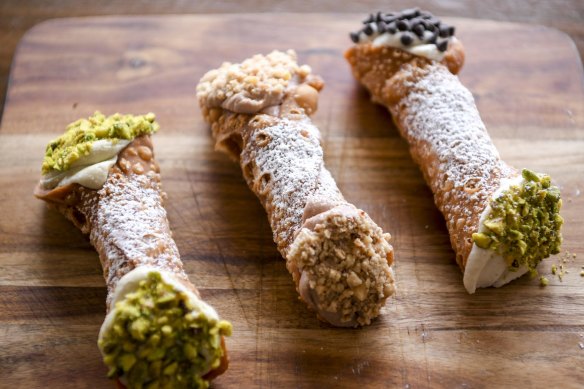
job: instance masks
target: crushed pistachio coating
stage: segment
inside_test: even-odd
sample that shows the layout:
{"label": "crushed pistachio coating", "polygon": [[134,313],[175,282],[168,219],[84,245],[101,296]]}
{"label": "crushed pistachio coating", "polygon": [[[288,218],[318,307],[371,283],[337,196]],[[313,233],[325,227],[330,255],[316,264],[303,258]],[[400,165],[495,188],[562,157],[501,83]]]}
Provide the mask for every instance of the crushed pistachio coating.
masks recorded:
{"label": "crushed pistachio coating", "polygon": [[562,202],[559,189],[551,184],[551,179],[549,175],[535,173],[525,168],[522,172],[523,180],[521,184],[512,186],[490,201],[491,211],[483,223],[484,231],[475,233],[471,236],[474,242],[480,248],[494,250],[505,259],[511,271],[515,271],[524,264],[533,273],[541,260],[559,252],[562,240],[560,231],[563,221],[559,213]]}
{"label": "crushed pistachio coating", "polygon": [[104,139],[109,139],[115,142],[121,139],[131,140],[141,135],[154,133],[159,130],[159,125],[155,120],[155,115],[151,113],[139,116],[116,114],[107,117],[100,112],[96,112],[87,119],[80,119],[68,125],[64,134],[53,140],[47,145],[44,159],[42,165],[42,174],[44,175],[52,171],[67,171],[73,163],[83,156],[89,155],[93,141]]}
{"label": "crushed pistachio coating", "polygon": [[222,356],[221,335],[231,336],[231,324],[226,321],[210,318],[200,311],[190,302],[187,294],[164,282],[159,272],[150,272],[145,280],[141,281],[138,289],[134,292],[127,294],[123,300],[116,303],[114,321],[98,344],[104,356],[104,362],[110,369],[108,374],[109,378],[124,377],[127,388],[208,388],[209,382],[202,377],[211,370],[218,367]]}

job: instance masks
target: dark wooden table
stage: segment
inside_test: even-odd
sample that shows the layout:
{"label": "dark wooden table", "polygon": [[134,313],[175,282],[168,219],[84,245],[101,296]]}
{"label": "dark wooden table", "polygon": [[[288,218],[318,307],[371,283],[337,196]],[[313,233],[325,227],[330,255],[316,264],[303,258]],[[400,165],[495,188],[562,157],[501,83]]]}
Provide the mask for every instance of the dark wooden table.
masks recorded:
{"label": "dark wooden table", "polygon": [[[203,297],[234,325],[234,334],[227,341],[232,361],[228,372],[215,381],[213,388],[513,388],[581,388],[584,376],[584,277],[579,276],[584,266],[584,195],[584,72],[572,41],[556,30],[537,26],[448,17],[445,21],[457,27],[457,35],[466,45],[467,60],[460,79],[473,93],[488,130],[506,163],[550,173],[563,190],[563,254],[546,260],[538,269],[551,280],[547,288],[540,287],[538,280],[525,277],[503,288],[482,290],[471,296],[465,292],[443,219],[386,110],[372,104],[353,78],[342,53],[350,44],[347,33],[362,16],[358,14],[254,14],[79,18],[50,21],[34,28],[22,39],[15,57],[0,134],[0,388],[53,389],[112,389],[95,342],[105,311],[105,287],[98,258],[85,237],[57,213],[32,197],[45,144],[66,124],[97,109],[107,112],[156,112],[162,130],[153,138],[166,192],[169,221],[187,272]],[[299,302],[289,273],[275,247],[265,213],[241,176],[240,167],[213,149],[209,129],[197,107],[193,84],[209,69],[226,60],[237,60],[276,48],[296,47],[300,62],[309,64],[326,81],[313,122],[322,130],[326,164],[348,200],[368,212],[384,230],[393,234],[398,290],[372,325],[359,330],[333,328],[321,323]],[[560,263],[568,270],[562,281],[551,273],[551,265]]]}
{"label": "dark wooden table", "polygon": [[[145,15],[211,13],[289,12],[361,12],[365,13],[386,9],[388,1],[376,0],[353,1],[323,0],[319,1],[251,0],[232,1],[228,0],[200,1],[165,0],[106,0],[102,1],[80,0],[1,0],[0,5],[0,116],[3,111],[10,66],[17,44],[27,30],[36,24],[49,19],[70,17],[104,15]],[[581,58],[584,58],[584,1],[580,0],[469,0],[463,1],[441,0],[426,0],[410,1],[398,0],[391,3],[397,9],[410,7],[414,5],[424,8],[441,16],[452,16],[540,24],[558,29],[569,35],[574,41],[580,53]]]}

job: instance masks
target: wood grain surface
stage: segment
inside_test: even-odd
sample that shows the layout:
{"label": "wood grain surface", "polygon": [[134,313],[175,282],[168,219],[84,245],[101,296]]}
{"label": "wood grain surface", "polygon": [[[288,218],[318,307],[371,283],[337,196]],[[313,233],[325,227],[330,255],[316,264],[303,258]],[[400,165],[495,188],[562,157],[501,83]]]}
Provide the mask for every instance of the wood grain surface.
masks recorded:
{"label": "wood grain surface", "polygon": [[28,29],[39,23],[52,18],[79,17],[105,15],[145,15],[271,12],[276,14],[282,12],[309,12],[335,13],[358,12],[362,13],[405,9],[415,5],[441,16],[460,17],[537,24],[559,29],[569,35],[574,41],[584,61],[584,1],[580,0],[420,0],[413,2],[409,0],[394,0],[389,3],[385,0],[366,0],[354,1],[332,0],[224,0],[202,1],[167,0],[3,0],[0,3],[0,112],[3,107],[9,69],[17,44]]}
{"label": "wood grain surface", "polygon": [[[563,264],[569,271],[561,281],[549,271],[561,256],[546,260],[539,268],[551,281],[545,289],[528,276],[502,288],[482,290],[471,296],[466,293],[450,245],[444,221],[386,110],[369,103],[368,97],[353,79],[342,55],[350,43],[347,32],[356,28],[363,15],[260,15],[117,17],[55,20],[37,26],[23,38],[14,59],[0,137],[0,388],[110,388],[95,340],[105,312],[105,288],[99,261],[87,239],[66,220],[32,197],[45,144],[63,131],[66,124],[93,112],[156,113],[162,128],[154,140],[166,192],[168,216],[187,271],[205,299],[235,326],[228,344],[232,361],[229,371],[214,382],[215,388],[294,387],[480,388],[493,387],[580,388],[584,379],[584,277],[580,276],[584,255],[581,239],[584,230],[584,76],[578,53],[566,35],[545,27],[448,18],[467,47],[467,63],[460,77],[474,94],[482,116],[503,158],[513,165],[550,173],[564,193],[564,250],[577,254]],[[239,167],[213,149],[208,127],[203,122],[195,98],[195,85],[204,72],[226,60],[236,61],[275,49],[296,48],[301,62],[308,64],[327,81],[314,120],[322,132],[326,163],[348,200],[367,211],[378,224],[393,235],[398,291],[372,326],[358,330],[333,328],[318,321],[297,298],[292,280],[274,245],[265,213],[242,179]]]}

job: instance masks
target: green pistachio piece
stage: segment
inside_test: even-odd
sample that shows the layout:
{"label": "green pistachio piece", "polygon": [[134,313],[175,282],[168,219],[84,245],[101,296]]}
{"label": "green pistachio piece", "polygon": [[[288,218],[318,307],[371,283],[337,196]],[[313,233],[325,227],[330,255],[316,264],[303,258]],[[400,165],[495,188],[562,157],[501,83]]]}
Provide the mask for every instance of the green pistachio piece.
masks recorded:
{"label": "green pistachio piece", "polygon": [[131,323],[130,328],[130,334],[137,340],[144,340],[146,336],[146,334],[150,326],[150,322],[145,318],[141,317]]}
{"label": "green pistachio piece", "polygon": [[475,244],[479,247],[484,249],[488,249],[490,244],[491,244],[491,238],[487,235],[483,233],[472,233],[472,238]]}
{"label": "green pistachio piece", "polygon": [[505,222],[500,218],[496,218],[498,219],[492,219],[486,220],[483,224],[490,230],[494,232],[499,235],[503,234],[505,230]]}
{"label": "green pistachio piece", "polygon": [[117,369],[116,367],[112,367],[108,370],[107,377],[110,378],[114,378],[117,374]]}
{"label": "green pistachio piece", "polygon": [[124,372],[128,372],[133,366],[136,362],[136,356],[133,354],[126,353],[119,357],[119,363]]}
{"label": "green pistachio piece", "polygon": [[518,231],[513,229],[509,229],[508,231],[508,235],[510,238],[511,239],[516,240],[520,240],[524,237],[522,233]]}
{"label": "green pistachio piece", "polygon": [[557,202],[560,200],[561,194],[560,196],[560,192],[557,188],[553,187],[555,188],[545,191],[546,197],[546,199],[552,202]]}
{"label": "green pistachio piece", "polygon": [[192,345],[188,343],[184,345],[183,350],[184,353],[186,357],[190,360],[196,360],[197,356],[197,352],[196,348]]}
{"label": "green pistachio piece", "polygon": [[523,169],[522,171],[522,175],[525,180],[527,181],[540,182],[540,178],[539,177],[536,173],[532,171],[527,169]]}
{"label": "green pistachio piece", "polygon": [[156,346],[160,343],[161,337],[159,334],[153,334],[149,339],[149,344],[153,345],[151,346]]}
{"label": "green pistachio piece", "polygon": [[106,365],[110,365],[114,363],[117,356],[114,354],[107,354],[103,359],[103,360]]}
{"label": "green pistachio piece", "polygon": [[122,347],[123,351],[128,352],[133,352],[136,350],[136,346],[134,343],[127,341],[125,342],[124,342]]}
{"label": "green pistachio piece", "polygon": [[521,253],[521,255],[524,255],[526,253],[527,249],[527,244],[523,241],[521,240],[517,242],[517,244]]}
{"label": "green pistachio piece", "polygon": [[163,374],[166,375],[174,375],[176,372],[178,368],[178,364],[177,362],[173,362],[173,363],[167,366],[163,369]]}
{"label": "green pistachio piece", "polygon": [[149,354],[145,357],[149,360],[147,361],[156,361],[161,360],[165,357],[166,351],[164,348],[157,348],[148,353]]}
{"label": "green pistachio piece", "polygon": [[169,304],[170,303],[175,302],[175,296],[171,294],[166,294],[156,300],[156,304],[161,305]]}

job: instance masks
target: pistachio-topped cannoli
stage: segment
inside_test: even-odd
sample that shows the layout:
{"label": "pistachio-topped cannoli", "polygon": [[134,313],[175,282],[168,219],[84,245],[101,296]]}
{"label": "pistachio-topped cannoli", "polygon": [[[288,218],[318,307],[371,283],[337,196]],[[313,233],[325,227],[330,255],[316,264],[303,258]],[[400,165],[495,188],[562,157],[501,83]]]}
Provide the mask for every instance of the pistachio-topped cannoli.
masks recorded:
{"label": "pistachio-topped cannoli", "polygon": [[317,313],[319,318],[337,326],[369,325],[394,291],[394,280],[392,270],[393,250],[389,242],[389,234],[384,233],[366,213],[345,200],[324,164],[319,131],[311,122],[310,115],[316,111],[319,91],[323,86],[322,80],[312,74],[308,65],[298,66],[294,51],[283,52],[275,51],[267,55],[256,55],[238,64],[225,63],[217,69],[209,71],[201,80],[197,88],[198,100],[206,120],[211,124],[216,146],[240,163],[244,177],[266,210],[278,248],[284,258],[302,300]]}
{"label": "pistachio-topped cannoli", "polygon": [[108,288],[107,307],[108,313],[99,333],[98,345],[109,368],[108,376],[129,388],[179,388],[208,387],[208,381],[226,370],[228,361],[223,337],[231,333],[231,324],[220,319],[214,309],[203,301],[184,271],[176,245],[172,238],[165,210],[162,205],[163,194],[161,190],[159,168],[154,156],[150,136],[160,128],[153,114],[138,116],[116,114],[109,117],[96,113],[87,119],[81,119],[69,125],[65,133],[48,144],[42,167],[41,179],[34,194],[60,211],[88,236],[99,254]]}
{"label": "pistachio-topped cannoli", "polygon": [[456,259],[464,274],[464,285],[469,293],[474,293],[476,288],[493,286],[499,287],[528,272],[533,272],[542,259],[559,252],[562,239],[560,229],[563,221],[559,213],[561,205],[560,193],[557,187],[551,185],[550,176],[526,170],[520,171],[504,163],[492,142],[481,119],[472,95],[455,76],[463,65],[464,51],[461,43],[454,36],[454,28],[445,24],[431,14],[417,9],[372,15],[365,21],[362,29],[349,35],[355,44],[345,54],[355,77],[370,91],[372,100],[387,107],[402,135],[409,142],[411,155],[419,165],[434,195],[435,202],[445,217]]}

